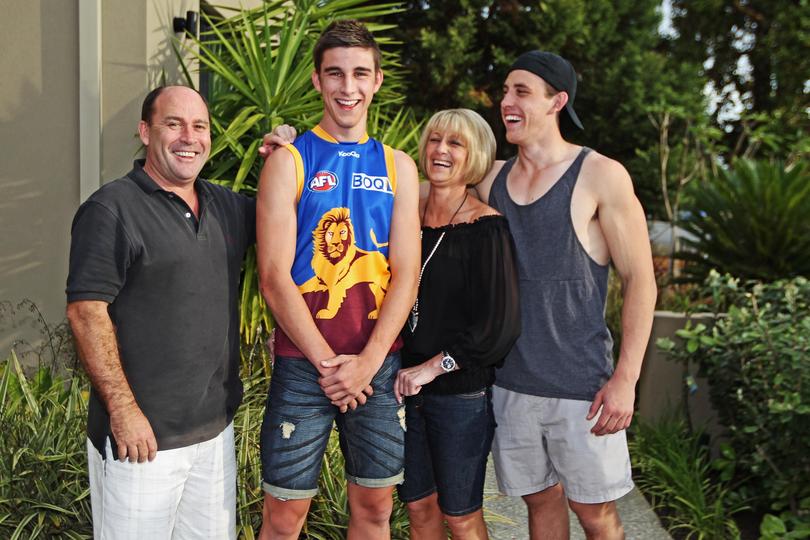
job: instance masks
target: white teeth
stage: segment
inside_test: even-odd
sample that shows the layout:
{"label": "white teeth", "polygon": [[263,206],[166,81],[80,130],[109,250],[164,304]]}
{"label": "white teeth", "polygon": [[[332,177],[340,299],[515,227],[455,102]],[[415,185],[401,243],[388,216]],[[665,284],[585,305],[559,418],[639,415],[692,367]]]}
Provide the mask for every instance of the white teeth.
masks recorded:
{"label": "white teeth", "polygon": [[183,151],[175,151],[174,153],[179,156],[184,157],[193,157],[197,154],[195,152]]}
{"label": "white teeth", "polygon": [[361,100],[345,100],[337,99],[337,101],[340,105],[347,106],[353,106],[357,104]]}
{"label": "white teeth", "polygon": [[512,122],[516,122],[521,120],[521,117],[516,115],[505,115],[504,117],[505,121]]}
{"label": "white teeth", "polygon": [[434,161],[432,162],[434,166],[449,167],[451,166],[451,163],[447,161],[436,160],[432,160]]}

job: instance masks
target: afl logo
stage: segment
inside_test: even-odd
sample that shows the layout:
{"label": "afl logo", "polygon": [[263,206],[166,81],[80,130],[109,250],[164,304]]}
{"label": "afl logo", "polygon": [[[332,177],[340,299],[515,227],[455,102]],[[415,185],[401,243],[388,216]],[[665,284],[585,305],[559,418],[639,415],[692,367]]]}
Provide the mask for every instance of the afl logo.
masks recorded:
{"label": "afl logo", "polygon": [[339,181],[337,175],[328,171],[319,171],[313,176],[308,185],[311,191],[322,192],[330,191],[331,190],[338,186]]}

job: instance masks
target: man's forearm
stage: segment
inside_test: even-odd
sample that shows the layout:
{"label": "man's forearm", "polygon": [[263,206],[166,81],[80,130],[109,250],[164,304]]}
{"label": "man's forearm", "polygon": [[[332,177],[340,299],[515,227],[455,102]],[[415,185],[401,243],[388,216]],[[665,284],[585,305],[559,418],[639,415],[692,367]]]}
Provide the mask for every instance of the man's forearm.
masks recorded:
{"label": "man's forearm", "polygon": [[624,296],[622,311],[622,338],[620,355],[616,370],[617,374],[634,383],[638,380],[644,355],[650,336],[657,293],[655,282],[653,276],[633,276],[623,280]]}
{"label": "man's forearm", "polygon": [[143,462],[154,459],[158,450],[156,438],[149,421],[142,411],[127,380],[119,357],[117,341],[113,325],[107,312],[107,303],[94,301],[72,302],[68,307],[68,318],[77,343],[79,355],[92,383],[109,415],[111,433],[118,446],[118,459]]}
{"label": "man's forearm", "polygon": [[93,386],[109,413],[136,405],[134,396],[122,368],[114,328],[107,312],[107,304],[103,302],[73,302],[68,307],[68,319],[75,338],[79,356]]}
{"label": "man's forearm", "polygon": [[318,370],[323,371],[320,362],[336,355],[318,329],[300,292],[291,278],[276,276],[264,279],[261,287],[264,298],[274,315],[275,320],[284,331],[287,336],[305,356]]}

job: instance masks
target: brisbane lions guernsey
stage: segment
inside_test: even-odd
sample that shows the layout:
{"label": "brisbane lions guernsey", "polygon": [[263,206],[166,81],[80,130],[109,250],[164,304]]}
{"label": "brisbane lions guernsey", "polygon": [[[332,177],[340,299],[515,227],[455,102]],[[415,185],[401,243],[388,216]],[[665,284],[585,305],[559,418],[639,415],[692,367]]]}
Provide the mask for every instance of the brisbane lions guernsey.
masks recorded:
{"label": "brisbane lions guernsey", "polygon": [[[297,181],[297,234],[295,258],[291,272],[319,330],[336,354],[358,354],[365,346],[374,326],[389,283],[388,246],[396,183],[393,149],[366,135],[356,143],[340,143],[317,125],[296,139],[294,143],[286,146],[294,158]],[[299,357],[305,356],[279,327],[274,350],[277,355]],[[401,348],[401,338],[397,338],[391,351]]]}

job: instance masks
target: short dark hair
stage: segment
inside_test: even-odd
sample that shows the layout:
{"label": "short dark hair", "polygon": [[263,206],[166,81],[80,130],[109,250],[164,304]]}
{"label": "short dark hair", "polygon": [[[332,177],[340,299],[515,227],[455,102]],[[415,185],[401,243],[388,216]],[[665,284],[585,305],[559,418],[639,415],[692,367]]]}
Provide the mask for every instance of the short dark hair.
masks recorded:
{"label": "short dark hair", "polygon": [[165,88],[164,86],[158,86],[148,93],[143,102],[141,112],[141,120],[149,124],[151,123],[151,119],[154,111],[154,104],[159,95],[162,93]]}
{"label": "short dark hair", "polygon": [[[168,87],[164,86],[158,86],[148,93],[143,102],[141,112],[141,120],[148,124],[151,124],[152,117],[154,113],[154,105],[159,95]],[[205,97],[196,89],[188,87],[193,90],[199,95],[208,110],[208,103]],[[210,109],[209,111],[209,118],[210,116]]]}
{"label": "short dark hair", "polygon": [[324,52],[329,49],[340,47],[358,47],[372,50],[374,56],[375,70],[379,70],[381,65],[381,52],[378,44],[372,34],[364,24],[356,20],[339,20],[331,23],[320,36],[313,51],[313,57],[316,72],[320,72]]}

